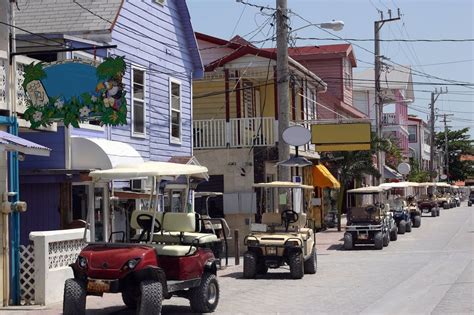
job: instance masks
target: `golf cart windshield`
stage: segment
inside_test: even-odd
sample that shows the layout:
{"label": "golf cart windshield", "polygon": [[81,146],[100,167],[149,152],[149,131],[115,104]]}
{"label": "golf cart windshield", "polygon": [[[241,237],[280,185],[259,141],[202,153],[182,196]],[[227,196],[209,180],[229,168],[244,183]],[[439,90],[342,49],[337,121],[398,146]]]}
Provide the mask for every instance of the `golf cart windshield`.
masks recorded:
{"label": "golf cart windshield", "polygon": [[401,198],[394,198],[396,199],[391,199],[389,200],[390,210],[393,211],[402,211],[405,205],[404,204],[404,200]]}

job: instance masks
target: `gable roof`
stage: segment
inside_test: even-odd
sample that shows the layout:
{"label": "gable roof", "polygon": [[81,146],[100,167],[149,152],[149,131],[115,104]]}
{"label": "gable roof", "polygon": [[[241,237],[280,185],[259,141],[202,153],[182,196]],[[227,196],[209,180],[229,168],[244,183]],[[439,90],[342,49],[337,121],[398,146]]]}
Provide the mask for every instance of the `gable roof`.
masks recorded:
{"label": "gable roof", "polygon": [[[19,27],[37,33],[49,34],[60,33],[75,34],[87,32],[94,32],[101,33],[110,32],[113,26],[109,21],[115,22],[122,6],[123,0],[96,0],[92,1],[80,0],[76,0],[77,4],[72,0],[43,0],[39,1],[23,0],[18,0],[18,6],[20,10],[16,10],[15,15],[15,24]],[[16,33],[21,34],[26,33],[18,29]],[[93,12],[101,17],[96,16],[86,10]]]}
{"label": "gable roof", "polygon": [[[291,57],[298,60],[303,59],[307,60],[310,59],[322,59],[331,58],[335,56],[345,57],[349,58],[353,67],[357,66],[356,58],[351,44],[335,44],[331,45],[305,46],[298,47],[294,47],[288,48],[288,52]],[[266,49],[271,51],[275,49]]]}

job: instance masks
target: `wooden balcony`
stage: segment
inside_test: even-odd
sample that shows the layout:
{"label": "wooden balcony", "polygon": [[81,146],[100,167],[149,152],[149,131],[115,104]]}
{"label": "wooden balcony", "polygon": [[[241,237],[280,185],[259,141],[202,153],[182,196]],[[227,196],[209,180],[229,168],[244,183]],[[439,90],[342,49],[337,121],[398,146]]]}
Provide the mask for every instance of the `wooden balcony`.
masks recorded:
{"label": "wooden balcony", "polygon": [[273,117],[258,117],[254,118],[232,118],[228,122],[224,119],[193,120],[193,137],[194,149],[208,149],[232,147],[230,148],[272,146],[276,144],[278,135],[277,127],[277,123]]}

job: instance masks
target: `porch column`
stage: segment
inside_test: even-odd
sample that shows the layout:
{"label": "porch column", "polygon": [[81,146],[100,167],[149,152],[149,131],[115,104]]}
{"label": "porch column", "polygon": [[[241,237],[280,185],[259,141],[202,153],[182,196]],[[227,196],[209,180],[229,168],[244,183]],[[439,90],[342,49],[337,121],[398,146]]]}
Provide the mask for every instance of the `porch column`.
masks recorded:
{"label": "porch column", "polygon": [[294,121],[296,118],[296,96],[295,85],[293,81],[291,84],[291,108],[292,120]]}
{"label": "porch column", "polygon": [[229,80],[229,71],[228,69],[224,69],[225,81],[225,114],[226,124],[225,133],[226,145],[229,146],[230,144],[230,132],[231,128],[230,123],[230,101]]}
{"label": "porch column", "polygon": [[235,77],[237,81],[236,84],[236,112],[237,118],[241,118],[242,117],[241,102],[241,93],[240,89],[241,87],[239,75],[239,71],[236,70],[235,73]]}
{"label": "porch column", "polygon": [[277,73],[276,66],[273,67],[273,72],[274,76],[273,77],[274,97],[274,115],[275,119],[274,124],[274,130],[273,134],[274,134],[275,143],[279,141],[278,136],[278,88]]}

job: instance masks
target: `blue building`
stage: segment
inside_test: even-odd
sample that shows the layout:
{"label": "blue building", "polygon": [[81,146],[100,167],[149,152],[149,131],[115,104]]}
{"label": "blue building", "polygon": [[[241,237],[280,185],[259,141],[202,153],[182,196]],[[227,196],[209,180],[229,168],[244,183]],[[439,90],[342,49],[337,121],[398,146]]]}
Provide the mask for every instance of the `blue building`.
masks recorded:
{"label": "blue building", "polygon": [[[92,189],[88,174],[91,169],[109,168],[118,164],[149,160],[167,161],[176,157],[192,157],[192,79],[203,77],[203,68],[185,0],[151,0],[133,1],[111,0],[79,1],[60,1],[54,0],[32,1],[19,0],[16,14],[16,25],[43,37],[17,31],[17,49],[26,56],[45,62],[56,62],[69,59],[77,59],[89,62],[98,62],[107,56],[124,56],[127,67],[123,80],[127,94],[127,125],[114,127],[102,126],[93,121],[81,124],[79,128],[67,128],[59,123],[47,129],[32,131],[24,121],[20,133],[22,137],[52,149],[50,157],[29,157],[20,164],[20,190],[23,198],[29,205],[28,213],[21,217],[21,242],[27,244],[29,232],[51,230],[80,226],[87,217],[88,203],[94,202],[96,210],[94,216],[96,223],[107,222],[101,211],[108,201],[108,187]],[[72,48],[92,47],[88,50],[51,52],[47,50],[65,50]],[[18,108],[22,108],[25,96],[18,90]],[[112,49],[91,48],[105,45],[117,45]],[[45,53],[28,53],[43,48]],[[103,234],[108,235],[108,227],[105,223]],[[19,63],[18,73],[21,78],[22,69]]]}

